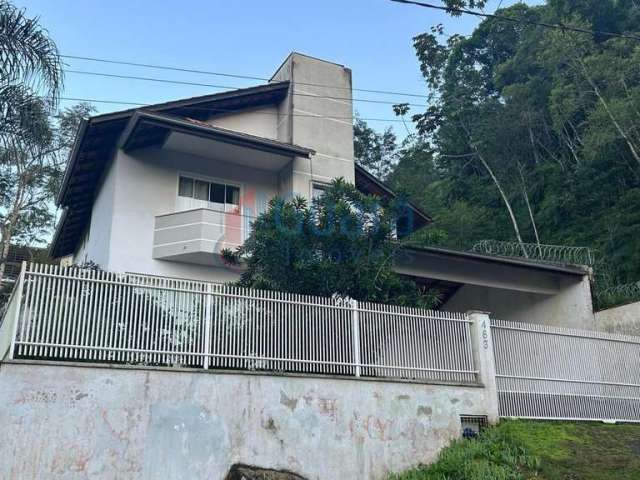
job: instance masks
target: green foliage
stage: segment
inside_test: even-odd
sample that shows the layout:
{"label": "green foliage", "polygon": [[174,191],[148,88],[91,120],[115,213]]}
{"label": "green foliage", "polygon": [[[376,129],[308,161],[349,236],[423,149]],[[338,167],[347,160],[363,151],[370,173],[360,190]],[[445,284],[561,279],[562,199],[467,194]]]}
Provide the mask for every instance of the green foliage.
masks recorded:
{"label": "green foliage", "polygon": [[9,242],[27,244],[43,241],[50,232],[53,225],[55,214],[52,204],[52,200],[59,189],[72,141],[81,119],[87,117],[93,110],[92,106],[81,104],[62,111],[51,121],[46,107],[40,101],[30,105],[27,121],[29,122],[29,135],[11,135],[11,141],[0,148],[0,231],[3,243]]}
{"label": "green foliage", "polygon": [[[443,42],[441,28],[436,27],[413,40],[421,70],[430,89],[426,111],[412,115],[421,138],[396,153],[397,163],[387,178],[392,187],[404,191],[434,217],[438,235],[417,235],[416,241],[432,242],[434,237],[448,246],[468,248],[481,239],[516,240],[516,226],[525,242],[536,243],[536,228],[541,243],[585,246],[596,250],[601,261],[596,272],[602,283],[613,284],[640,280],[640,126],[640,43],[632,40],[558,31],[519,23],[487,19],[468,37],[454,36]],[[550,0],[544,5],[530,6],[520,3],[501,10],[501,15],[617,32],[635,31],[640,23],[640,6],[630,1],[586,1]],[[511,219],[505,204],[513,209],[515,220]]]}
{"label": "green foliage", "polygon": [[62,63],[55,44],[37,19],[28,18],[23,10],[19,9],[6,0],[0,0],[0,75],[0,147],[14,145],[16,135],[21,136],[23,141],[33,136],[37,138],[40,134],[37,121],[33,127],[29,117],[32,108],[37,118],[39,109],[48,109],[55,105],[63,83]]}
{"label": "green foliage", "polygon": [[389,480],[523,480],[535,477],[531,474],[537,470],[539,463],[538,459],[527,452],[523,443],[506,428],[502,426],[488,429],[476,439],[472,440],[463,439],[456,441],[441,452],[436,463],[391,476]]}
{"label": "green foliage", "polygon": [[360,300],[405,305],[432,306],[433,295],[423,293],[414,283],[399,276],[391,269],[394,259],[400,252],[400,244],[394,240],[393,235],[397,219],[403,210],[402,200],[383,206],[377,197],[364,195],[352,185],[341,179],[336,179],[324,194],[310,205],[300,197],[287,201],[277,198],[271,201],[267,211],[258,217],[248,240],[236,252],[224,251],[223,256],[232,263],[246,262],[246,269],[239,282],[241,286],[323,296],[341,295]]}
{"label": "green foliage", "polygon": [[367,125],[366,122],[356,116],[354,124],[354,157],[356,161],[377,177],[383,179],[388,175],[395,162],[396,137],[391,128],[387,128],[383,133],[378,133]]}
{"label": "green foliage", "polygon": [[586,422],[556,422],[513,420],[503,420],[498,426],[489,428],[475,440],[461,440],[442,450],[437,462],[431,465],[417,468],[391,476],[389,480],[527,480],[531,479],[550,480],[595,480],[640,479],[640,462],[637,451],[640,441],[640,428],[636,425],[610,425]]}
{"label": "green foliage", "polygon": [[52,193],[62,172],[60,159],[56,155],[62,147],[58,129],[50,123],[49,115],[56,104],[63,82],[62,64],[55,44],[36,18],[28,18],[24,12],[5,0],[0,0],[0,235],[0,283],[4,274],[5,260],[12,242],[27,243],[40,240],[52,225],[53,213],[51,206]]}

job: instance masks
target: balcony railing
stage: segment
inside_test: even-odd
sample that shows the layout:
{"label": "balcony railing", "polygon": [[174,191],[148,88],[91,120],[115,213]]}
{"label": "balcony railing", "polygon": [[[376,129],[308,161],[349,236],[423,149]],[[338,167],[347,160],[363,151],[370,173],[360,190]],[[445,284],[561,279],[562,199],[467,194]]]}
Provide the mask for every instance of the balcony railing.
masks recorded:
{"label": "balcony railing", "polygon": [[0,328],[0,359],[8,349],[11,358],[213,369],[227,369],[306,374],[320,374],[464,383],[477,382],[477,375],[471,337],[471,322],[467,315],[353,301],[349,299],[329,298],[256,290],[221,284],[35,264],[24,265],[7,313]]}
{"label": "balcony railing", "polygon": [[251,224],[256,217],[233,212],[227,212],[205,208],[194,209],[157,216],[155,220],[153,251],[153,257],[157,259],[178,261],[208,265],[216,265],[217,256],[224,248],[234,249],[243,244],[251,230]]}

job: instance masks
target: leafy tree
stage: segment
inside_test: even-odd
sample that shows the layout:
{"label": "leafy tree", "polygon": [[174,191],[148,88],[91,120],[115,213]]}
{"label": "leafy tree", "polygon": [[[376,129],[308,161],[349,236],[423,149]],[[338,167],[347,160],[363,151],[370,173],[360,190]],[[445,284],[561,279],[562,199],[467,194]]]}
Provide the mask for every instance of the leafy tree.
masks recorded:
{"label": "leafy tree", "polygon": [[50,232],[55,213],[51,201],[59,186],[66,159],[79,119],[89,114],[93,109],[87,105],[81,105],[68,109],[52,118],[63,83],[62,64],[55,44],[36,18],[31,18],[6,0],[0,0],[0,224],[0,284],[4,275],[5,262],[11,242],[29,243],[43,240],[45,234]]}
{"label": "leafy tree", "polygon": [[401,254],[400,244],[393,239],[396,221],[403,210],[402,201],[382,205],[377,197],[364,195],[352,185],[341,179],[336,179],[322,197],[314,200],[311,205],[301,197],[288,201],[277,198],[271,201],[267,212],[258,217],[248,240],[234,252],[225,250],[222,255],[232,263],[246,262],[246,269],[239,282],[241,286],[323,296],[347,296],[358,300],[407,305],[431,306],[434,301],[434,294],[422,292],[412,281],[402,278],[392,270],[394,259]]}
{"label": "leafy tree", "polygon": [[0,283],[4,274],[5,263],[11,243],[29,244],[43,242],[50,233],[55,219],[55,211],[52,200],[59,189],[69,152],[80,121],[90,115],[95,110],[90,104],[80,104],[63,110],[51,121],[45,105],[33,103],[30,118],[30,136],[15,136],[9,145],[0,148]]}
{"label": "leafy tree", "polygon": [[[640,191],[640,44],[635,40],[569,32],[516,22],[484,19],[469,37],[454,36],[445,40],[440,25],[414,38],[414,48],[428,88],[428,106],[423,112],[412,112],[421,142],[422,155],[400,149],[396,165],[388,178],[395,188],[403,188],[435,218],[435,226],[446,233],[440,237],[448,246],[469,247],[484,238],[585,246],[596,249],[602,261],[596,273],[606,270],[608,281],[624,283],[640,279],[640,223],[635,221]],[[576,25],[588,29],[625,33],[637,31],[640,20],[640,7],[637,2],[608,0],[594,1],[549,0],[544,5],[530,6],[520,3],[501,10],[500,14],[517,19]]]}
{"label": "leafy tree", "polygon": [[356,161],[370,172],[379,178],[384,179],[388,176],[396,160],[396,137],[390,127],[379,133],[374,130],[363,120],[356,116],[354,124],[354,156]]}

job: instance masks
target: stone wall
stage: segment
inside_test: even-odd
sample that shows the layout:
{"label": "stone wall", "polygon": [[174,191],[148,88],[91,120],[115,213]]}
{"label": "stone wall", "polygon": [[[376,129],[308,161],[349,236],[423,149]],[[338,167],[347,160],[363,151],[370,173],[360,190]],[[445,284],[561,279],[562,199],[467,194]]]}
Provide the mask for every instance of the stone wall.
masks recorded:
{"label": "stone wall", "polygon": [[76,479],[223,480],[233,464],[245,464],[293,472],[309,480],[382,479],[390,472],[433,461],[441,448],[460,435],[460,415],[491,415],[490,388],[330,378],[162,370],[149,368],[121,368],[16,362],[3,362],[0,367],[0,421],[3,439],[0,443],[0,479]]}

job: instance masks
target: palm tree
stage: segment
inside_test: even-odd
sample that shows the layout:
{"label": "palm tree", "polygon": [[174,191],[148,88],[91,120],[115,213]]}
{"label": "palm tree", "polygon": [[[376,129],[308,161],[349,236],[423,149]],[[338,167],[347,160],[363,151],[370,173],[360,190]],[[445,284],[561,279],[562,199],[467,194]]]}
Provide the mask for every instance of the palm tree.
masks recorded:
{"label": "palm tree", "polygon": [[29,206],[33,196],[29,194],[43,181],[42,175],[46,174],[47,160],[44,153],[50,145],[52,136],[48,114],[56,107],[63,82],[62,63],[55,44],[37,18],[28,18],[23,9],[19,9],[6,0],[0,0],[0,285],[3,279],[5,263],[11,241],[21,223],[29,222],[25,205]]}
{"label": "palm tree", "polygon": [[56,97],[62,86],[62,66],[56,45],[49,36],[47,31],[39,24],[38,18],[28,18],[23,10],[18,9],[6,0],[0,0],[0,78],[3,84],[19,84],[44,87],[52,98]]}
{"label": "palm tree", "polygon": [[0,0],[0,119],[5,127],[0,134],[3,141],[16,141],[15,135],[23,137],[29,135],[29,116],[33,107],[38,108],[45,105],[50,109],[56,106],[63,83],[62,64],[55,44],[46,31],[40,24],[38,18],[28,18],[23,10],[17,8],[6,0]]}

